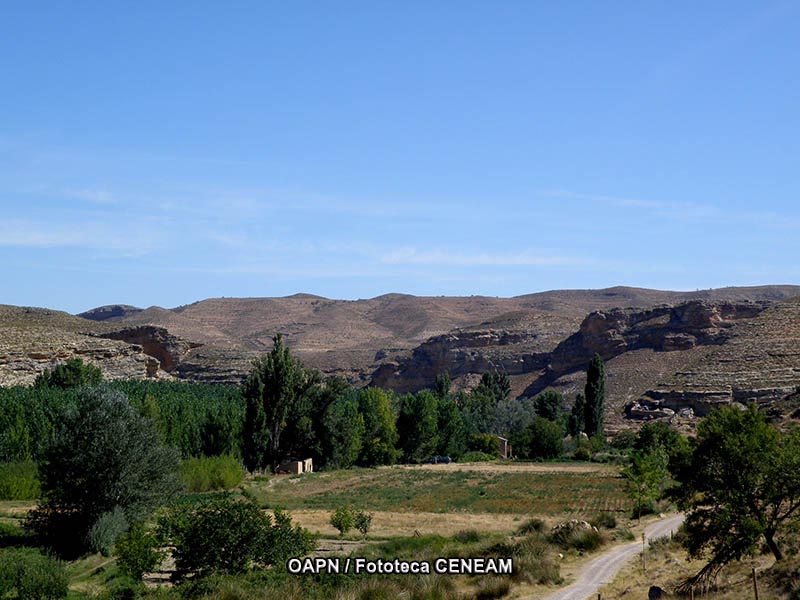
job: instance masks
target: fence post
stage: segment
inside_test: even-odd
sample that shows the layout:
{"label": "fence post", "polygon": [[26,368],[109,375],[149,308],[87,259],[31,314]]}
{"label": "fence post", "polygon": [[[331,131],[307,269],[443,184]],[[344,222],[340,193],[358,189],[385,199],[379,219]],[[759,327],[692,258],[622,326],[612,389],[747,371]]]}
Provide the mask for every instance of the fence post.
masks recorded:
{"label": "fence post", "polygon": [[759,595],[757,578],[756,569],[752,567],[752,577],[754,592],[755,600],[759,600]]}
{"label": "fence post", "polygon": [[642,536],[642,566],[643,572],[646,572],[646,545],[645,547],[646,541],[645,534],[643,531]]}

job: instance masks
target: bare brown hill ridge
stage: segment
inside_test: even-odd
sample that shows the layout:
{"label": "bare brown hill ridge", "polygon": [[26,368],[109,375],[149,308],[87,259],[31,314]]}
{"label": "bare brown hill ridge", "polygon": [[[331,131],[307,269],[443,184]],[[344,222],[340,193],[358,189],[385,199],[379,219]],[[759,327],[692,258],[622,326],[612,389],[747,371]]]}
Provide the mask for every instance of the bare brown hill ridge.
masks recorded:
{"label": "bare brown hill ridge", "polygon": [[213,382],[239,382],[253,357],[270,349],[274,333],[282,332],[291,348],[304,362],[329,374],[341,374],[354,383],[382,385],[400,391],[413,391],[430,385],[438,372],[448,370],[461,387],[470,387],[485,370],[497,369],[510,374],[515,394],[533,394],[549,386],[573,396],[582,387],[585,362],[596,351],[607,359],[611,429],[622,424],[624,418],[681,418],[671,411],[703,413],[714,402],[760,398],[765,402],[791,393],[800,382],[800,356],[792,353],[800,333],[800,304],[787,300],[800,295],[799,286],[765,286],[676,292],[620,287],[598,290],[553,291],[508,298],[484,297],[418,297],[394,293],[366,300],[332,300],[303,293],[283,298],[216,298],[171,309],[117,305],[95,308],[76,317],[44,309],[0,307],[0,384],[28,383],[45,367],[76,354],[101,366],[110,377],[170,377]]}

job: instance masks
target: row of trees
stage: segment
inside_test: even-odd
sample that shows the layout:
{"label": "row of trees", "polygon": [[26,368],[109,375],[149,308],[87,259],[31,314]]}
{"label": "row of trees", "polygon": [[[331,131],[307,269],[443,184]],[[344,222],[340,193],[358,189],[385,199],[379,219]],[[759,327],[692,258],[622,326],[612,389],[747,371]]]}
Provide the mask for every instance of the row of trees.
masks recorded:
{"label": "row of trees", "polygon": [[[178,449],[183,457],[230,454],[241,458],[249,470],[272,469],[287,457],[312,457],[319,467],[373,466],[401,461],[417,463],[437,454],[458,457],[470,450],[494,452],[480,436],[493,433],[508,438],[520,457],[553,457],[561,453],[561,439],[568,433],[575,436],[584,431],[590,438],[602,432],[604,390],[602,358],[596,357],[589,366],[585,393],[577,396],[570,415],[565,413],[565,400],[560,393],[549,390],[532,399],[513,399],[509,378],[500,372],[486,373],[473,391],[453,393],[450,378],[445,372],[436,379],[433,389],[400,396],[378,388],[354,389],[341,378],[323,380],[319,373],[302,365],[284,344],[281,336],[276,336],[272,352],[257,360],[243,386],[213,386],[180,382],[128,381],[107,382],[106,386],[125,395],[140,414],[153,422],[161,442]],[[32,387],[0,388],[0,461],[41,460],[44,447],[53,439],[62,410],[75,406],[78,389],[99,382],[99,370],[76,359],[43,374]]]}
{"label": "row of trees", "polygon": [[486,444],[481,434],[497,434],[509,438],[519,456],[552,458],[561,454],[562,440],[567,433],[602,435],[605,397],[603,360],[596,355],[588,367],[585,393],[576,400],[571,416],[566,414],[563,395],[549,390],[532,399],[512,400],[510,381],[505,374],[494,372],[484,373],[479,385],[469,393],[452,393],[450,377],[445,373],[437,378],[432,390],[398,396],[376,388],[354,390],[341,380],[323,381],[318,372],[306,368],[293,357],[278,334],[271,352],[256,362],[243,387],[245,414],[243,433],[243,458],[248,470],[273,469],[287,456],[311,456],[324,466],[341,467],[423,461],[434,455],[459,456],[469,450],[486,450]]}

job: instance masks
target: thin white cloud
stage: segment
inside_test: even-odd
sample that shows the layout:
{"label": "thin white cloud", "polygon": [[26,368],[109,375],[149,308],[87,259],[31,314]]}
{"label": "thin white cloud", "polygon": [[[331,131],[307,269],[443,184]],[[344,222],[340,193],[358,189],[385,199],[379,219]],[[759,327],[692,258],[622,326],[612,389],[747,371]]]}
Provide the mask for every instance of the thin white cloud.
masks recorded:
{"label": "thin white cloud", "polygon": [[591,262],[584,259],[577,259],[572,257],[526,251],[502,253],[464,253],[438,249],[428,250],[422,250],[412,247],[407,247],[394,250],[380,257],[380,262],[387,264],[402,265],[481,266],[587,266]]}
{"label": "thin white cloud", "polygon": [[570,200],[584,201],[607,204],[623,208],[632,208],[646,211],[656,216],[686,219],[716,219],[723,214],[719,207],[713,205],[693,202],[680,202],[645,199],[608,195],[578,193],[566,190],[555,189],[557,190],[547,190],[540,192],[546,196]]}
{"label": "thin white cloud", "polygon": [[84,189],[68,189],[61,192],[64,196],[92,204],[101,205],[112,205],[117,203],[117,201],[111,193],[104,189],[95,189],[88,188]]}
{"label": "thin white cloud", "polygon": [[154,249],[157,245],[155,236],[151,233],[145,233],[134,230],[121,231],[120,228],[110,228],[98,223],[54,223],[15,219],[0,221],[0,247],[39,249],[74,248],[105,251],[116,255],[133,256],[144,254]]}

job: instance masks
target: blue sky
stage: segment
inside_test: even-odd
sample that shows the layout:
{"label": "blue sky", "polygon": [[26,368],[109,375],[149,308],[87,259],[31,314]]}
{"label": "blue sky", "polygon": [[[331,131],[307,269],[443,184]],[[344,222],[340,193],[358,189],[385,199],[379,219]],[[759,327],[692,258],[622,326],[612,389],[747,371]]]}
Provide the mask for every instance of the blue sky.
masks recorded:
{"label": "blue sky", "polygon": [[508,296],[550,289],[630,285],[671,289],[800,282],[800,5],[796,2],[319,2],[3,2],[0,24],[0,303],[54,307],[75,312],[106,303],[173,306],[215,296],[276,296],[302,292],[353,299],[388,293]]}

